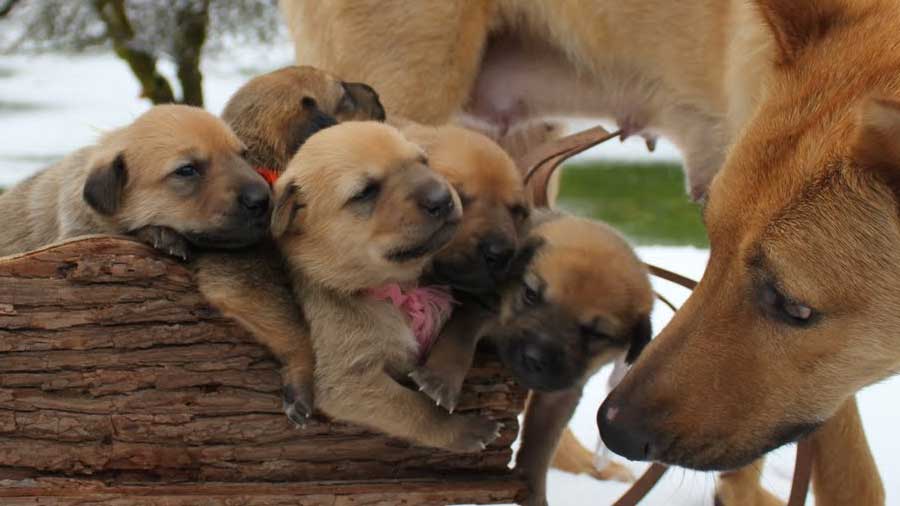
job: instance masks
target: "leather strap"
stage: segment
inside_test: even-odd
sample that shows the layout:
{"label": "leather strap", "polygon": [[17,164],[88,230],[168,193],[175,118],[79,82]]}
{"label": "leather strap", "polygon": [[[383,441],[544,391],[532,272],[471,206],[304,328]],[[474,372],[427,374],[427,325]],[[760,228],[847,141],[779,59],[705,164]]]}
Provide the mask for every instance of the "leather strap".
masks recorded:
{"label": "leather strap", "polygon": [[[529,152],[517,161],[525,176],[524,181],[532,203],[535,207],[549,207],[548,187],[552,176],[565,160],[594,146],[620,135],[619,131],[610,133],[602,127],[598,126],[541,145]],[[790,497],[787,506],[803,506],[806,500],[812,471],[813,449],[808,439],[803,439],[798,444],[795,467]],[[668,470],[668,466],[653,462],[648,469],[612,506],[636,506],[653,488]],[[652,275],[692,290],[697,286],[697,282],[681,275],[651,264],[646,264]],[[674,310],[674,306],[658,293],[657,297]]]}

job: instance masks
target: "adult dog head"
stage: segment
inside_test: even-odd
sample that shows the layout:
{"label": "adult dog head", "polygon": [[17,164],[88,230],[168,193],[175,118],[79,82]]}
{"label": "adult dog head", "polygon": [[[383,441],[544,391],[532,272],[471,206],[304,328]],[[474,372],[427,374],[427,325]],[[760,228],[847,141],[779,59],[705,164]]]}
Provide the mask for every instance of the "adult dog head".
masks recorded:
{"label": "adult dog head", "polygon": [[725,469],[743,466],[766,451],[795,440],[831,416],[853,392],[893,374],[900,365],[900,273],[900,34],[900,6],[893,2],[824,0],[795,2],[760,1],[757,6],[772,32],[776,52],[775,68],[760,107],[732,149],[723,170],[714,178],[704,215],[711,243],[711,260],[697,289],[602,407],[599,418],[602,437],[613,450],[629,458],[661,461],[701,469]]}

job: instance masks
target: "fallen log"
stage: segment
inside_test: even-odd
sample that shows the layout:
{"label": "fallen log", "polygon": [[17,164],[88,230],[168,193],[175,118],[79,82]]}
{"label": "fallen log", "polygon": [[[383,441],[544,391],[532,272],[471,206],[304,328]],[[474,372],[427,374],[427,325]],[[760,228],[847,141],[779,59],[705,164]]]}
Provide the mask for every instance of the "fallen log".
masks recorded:
{"label": "fallen log", "polygon": [[0,261],[0,504],[117,505],[286,505],[441,504],[514,502],[526,492],[524,482],[507,468],[525,395],[490,353],[480,353],[468,378],[459,410],[483,413],[505,424],[501,438],[479,454],[458,454],[423,448],[357,427],[314,417],[304,429],[295,429],[282,412],[277,362],[236,324],[216,313],[197,291],[189,269],[139,243],[118,237],[83,238]]}

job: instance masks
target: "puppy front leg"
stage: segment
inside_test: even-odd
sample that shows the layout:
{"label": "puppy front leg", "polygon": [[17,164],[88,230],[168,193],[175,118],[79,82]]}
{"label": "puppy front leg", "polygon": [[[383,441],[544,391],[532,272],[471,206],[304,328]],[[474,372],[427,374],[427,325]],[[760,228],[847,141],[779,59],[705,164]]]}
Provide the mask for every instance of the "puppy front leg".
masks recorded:
{"label": "puppy front leg", "polygon": [[784,502],[763,488],[761,484],[760,479],[765,462],[765,458],[761,458],[748,465],[734,471],[721,473],[717,481],[714,502],[717,506],[782,506]]}
{"label": "puppy front leg", "polygon": [[457,406],[464,379],[471,368],[482,327],[491,314],[476,304],[465,304],[456,310],[441,332],[437,340],[430,351],[425,363],[410,373],[410,378],[420,387],[421,391],[452,413]]}
{"label": "puppy front leg", "polygon": [[516,458],[516,470],[525,475],[530,487],[529,496],[523,506],[546,506],[546,480],[549,467],[561,437],[582,395],[582,384],[569,389],[556,392],[543,392],[531,391],[523,424],[521,446]]}
{"label": "puppy front leg", "polygon": [[289,286],[285,282],[286,276],[280,266],[280,259],[275,251],[264,246],[248,252],[220,253],[207,253],[198,258],[195,264],[200,291],[222,314],[235,320],[253,335],[256,340],[267,347],[282,365],[283,403],[286,415],[296,424],[303,425],[314,409],[314,356],[310,340],[309,328]]}
{"label": "puppy front leg", "polygon": [[340,375],[339,383],[327,386],[326,379],[319,377],[317,388],[317,404],[324,412],[334,418],[370,427],[389,435],[406,439],[422,445],[459,452],[472,452],[482,450],[499,436],[501,425],[497,422],[481,416],[471,416],[448,413],[419,392],[404,388],[385,372],[373,372],[368,374],[354,374]]}

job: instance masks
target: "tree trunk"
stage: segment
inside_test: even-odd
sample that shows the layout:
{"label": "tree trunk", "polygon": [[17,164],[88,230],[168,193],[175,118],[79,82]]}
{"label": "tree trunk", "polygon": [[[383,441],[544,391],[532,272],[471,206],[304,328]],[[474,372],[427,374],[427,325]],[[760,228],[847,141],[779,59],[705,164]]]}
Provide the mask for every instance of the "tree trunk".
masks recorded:
{"label": "tree trunk", "polygon": [[481,353],[467,381],[460,409],[486,414],[505,423],[501,438],[480,454],[456,454],[419,447],[359,428],[314,417],[305,429],[294,429],[281,410],[279,374],[272,357],[235,324],[219,316],[196,291],[191,271],[141,244],[117,238],[92,238],[77,240],[0,261],[0,505],[33,505],[35,496],[43,496],[39,504],[183,506],[223,505],[424,505],[513,502],[524,494],[525,484],[507,468],[525,396],[492,355]]}
{"label": "tree trunk", "polygon": [[128,64],[130,69],[141,85],[142,90],[141,95],[155,104],[171,103],[175,102],[175,96],[166,78],[159,73],[156,68],[157,58],[150,51],[133,45],[134,31],[125,9],[124,0],[94,0],[93,5],[98,15],[107,28],[107,34],[112,42],[115,53]]}
{"label": "tree trunk", "polygon": [[173,46],[174,57],[177,68],[177,74],[182,87],[182,103],[202,107],[204,102],[202,86],[202,74],[200,70],[200,63],[203,46],[206,40],[209,18],[209,0],[198,0],[194,2],[183,2],[176,10],[176,31]]}

